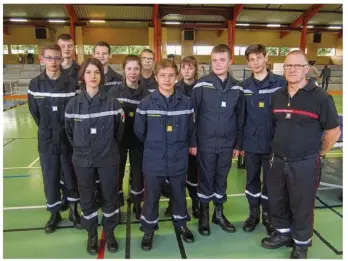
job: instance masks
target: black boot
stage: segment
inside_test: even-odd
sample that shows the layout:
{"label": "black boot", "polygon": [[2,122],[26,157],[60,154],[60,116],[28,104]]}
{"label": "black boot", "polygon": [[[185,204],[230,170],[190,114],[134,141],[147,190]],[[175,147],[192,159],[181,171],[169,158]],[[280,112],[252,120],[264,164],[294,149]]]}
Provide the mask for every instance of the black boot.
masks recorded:
{"label": "black boot", "polygon": [[260,209],[258,208],[254,208],[250,210],[249,217],[248,217],[244,224],[243,229],[246,232],[251,232],[255,229],[257,224],[260,222]]}
{"label": "black boot", "polygon": [[221,227],[224,231],[232,233],[236,232],[236,229],[233,224],[230,223],[226,218],[223,213],[223,206],[222,204],[218,204],[213,207],[215,207],[214,212],[212,219],[212,222],[221,226]]}
{"label": "black boot", "polygon": [[292,253],[291,251],[290,259],[307,259],[308,247],[309,246],[305,246],[295,245],[293,247]]}
{"label": "black boot", "polygon": [[87,252],[91,255],[96,255],[98,252],[98,236],[97,229],[92,229],[94,230],[88,231]]}
{"label": "black boot", "polygon": [[113,232],[111,233],[106,235],[106,239],[107,247],[108,251],[112,253],[117,252],[118,248],[118,244],[116,240]]}
{"label": "black boot", "polygon": [[293,240],[290,233],[281,233],[277,231],[274,233],[269,237],[262,239],[261,243],[264,248],[271,249],[275,249],[284,246],[288,247],[292,247],[293,245]]}
{"label": "black boot", "polygon": [[179,231],[182,236],[183,240],[188,243],[193,243],[194,241],[194,237],[193,235],[186,225],[186,224],[181,227],[180,227]]}
{"label": "black boot", "polygon": [[77,203],[70,203],[69,206],[70,207],[69,218],[70,221],[73,222],[75,228],[78,229],[83,229],[82,225],[81,224],[81,219],[77,209]]}
{"label": "black boot", "polygon": [[262,223],[266,228],[268,236],[269,235],[271,235],[271,234],[276,232],[276,229],[272,226],[269,214],[269,212],[263,212],[262,215]]}
{"label": "black boot", "polygon": [[65,189],[63,189],[62,192],[61,207],[60,211],[61,209],[61,211],[65,211],[67,210],[69,206],[69,201],[68,203],[67,197],[65,193]]}
{"label": "black boot", "polygon": [[200,202],[198,198],[196,197],[197,198],[193,198],[192,201],[192,213],[193,217],[197,219],[198,217],[199,219],[200,211]]}
{"label": "black boot", "polygon": [[171,217],[172,215],[172,202],[169,198],[168,206],[165,211],[164,215],[167,217]]}
{"label": "black boot", "polygon": [[209,221],[209,203],[201,203],[200,206],[200,212],[198,229],[199,233],[204,236],[209,236],[211,232],[210,230]]}
{"label": "black boot", "polygon": [[135,202],[133,206],[133,213],[134,213],[137,220],[140,220],[141,213],[142,209],[141,204],[140,202]]}
{"label": "black boot", "polygon": [[141,245],[142,250],[147,251],[151,250],[152,248],[152,246],[154,234],[153,232],[151,233],[145,233],[142,240]]}
{"label": "black boot", "polygon": [[53,233],[57,228],[58,223],[62,220],[61,216],[59,212],[55,212],[57,213],[51,213],[50,219],[49,220],[46,224],[45,229],[45,233]]}

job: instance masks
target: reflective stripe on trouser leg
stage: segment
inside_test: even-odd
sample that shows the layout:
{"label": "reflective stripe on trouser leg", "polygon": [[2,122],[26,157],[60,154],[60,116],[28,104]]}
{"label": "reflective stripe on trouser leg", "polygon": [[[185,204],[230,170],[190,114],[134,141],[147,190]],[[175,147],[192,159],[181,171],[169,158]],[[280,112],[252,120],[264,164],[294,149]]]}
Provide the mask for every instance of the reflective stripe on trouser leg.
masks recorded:
{"label": "reflective stripe on trouser leg", "polygon": [[98,225],[98,221],[97,208],[95,200],[95,195],[96,185],[95,180],[96,174],[96,169],[91,167],[81,167],[74,165],[74,167],[77,179],[80,196],[80,204],[82,212],[82,216],[81,223],[87,231],[92,231],[96,229]]}
{"label": "reflective stripe on trouser leg", "polygon": [[284,171],[285,162],[277,158],[274,158],[272,166],[268,172],[267,181],[268,195],[269,207],[269,211],[272,225],[277,229],[285,229],[290,228],[291,224],[291,212],[289,206],[289,199],[287,190],[287,186],[286,175]]}
{"label": "reflective stripe on trouser leg", "polygon": [[192,155],[189,155],[188,162],[188,168],[186,182],[186,186],[188,190],[190,196],[192,200],[195,200],[198,196],[197,197],[198,181],[198,166],[197,157]]}
{"label": "reflective stripe on trouser leg", "polygon": [[44,153],[40,153],[40,161],[42,170],[44,186],[44,190],[46,199],[47,206],[47,210],[53,213],[55,212],[59,212],[61,207],[60,181],[61,169],[60,159],[60,155]]}
{"label": "reflective stripe on trouser leg", "polygon": [[142,165],[143,149],[137,148],[131,148],[130,151],[130,164],[131,174],[130,172],[132,182],[131,183],[131,197],[133,202],[141,202],[143,201],[144,191],[144,180],[142,170]]}
{"label": "reflective stripe on trouser leg", "polygon": [[144,174],[144,187],[145,191],[144,198],[144,203],[140,223],[141,223],[140,230],[146,233],[150,233],[156,231],[159,227],[158,228],[159,206],[159,201],[162,187],[165,181],[165,177],[149,175]]}
{"label": "reflective stripe on trouser leg", "polygon": [[261,199],[261,179],[260,179],[262,163],[262,154],[258,154],[247,152],[246,151],[245,158],[245,164],[247,177],[246,179],[246,183],[245,194],[247,198],[249,205],[250,210],[254,208],[258,208],[260,207]]}
{"label": "reflective stripe on trouser leg", "polygon": [[214,190],[215,174],[216,170],[215,166],[216,166],[217,155],[213,152],[206,151],[202,150],[198,150],[197,161],[198,159],[199,169],[199,179],[198,190],[197,194],[201,203],[208,203],[213,199],[214,195]]}
{"label": "reflective stripe on trouser leg", "polygon": [[297,240],[302,245],[308,245],[313,234],[314,211],[316,194],[320,180],[320,160],[318,156],[308,159],[299,161],[289,162],[286,163],[286,171],[288,179],[288,190],[290,202],[290,208],[292,213],[293,221],[292,219],[291,231],[293,239]]}
{"label": "reflective stripe on trouser leg", "polygon": [[74,168],[72,162],[72,153],[67,153],[65,154],[61,154],[60,156],[61,166],[64,177],[64,185],[66,189],[66,195],[69,202],[78,202],[79,200],[79,194],[78,189],[77,180]]}
{"label": "reflective stripe on trouser leg", "polygon": [[261,199],[262,211],[265,212],[269,212],[268,192],[267,187],[267,178],[270,166],[270,158],[271,158],[269,154],[263,154],[262,157],[262,176],[263,180],[262,185]]}
{"label": "reflective stripe on trouser leg", "polygon": [[185,189],[186,173],[181,174],[183,175],[172,176],[174,177],[169,177],[169,181],[171,186],[172,196],[172,218],[174,225],[178,228],[179,228],[185,224],[188,219],[188,215],[186,205],[185,193]]}
{"label": "reflective stripe on trouser leg", "polygon": [[97,170],[99,175],[102,197],[104,204],[102,208],[103,215],[101,223],[106,234],[113,233],[114,229],[118,224],[120,220],[119,206],[119,202],[117,190],[117,181],[118,183],[117,173],[119,169],[118,159],[115,159],[116,166],[99,168]]}
{"label": "reflective stripe on trouser leg", "polygon": [[213,197],[214,204],[221,204],[225,202],[226,202],[227,198],[226,194],[227,186],[227,177],[229,172],[231,168],[232,160],[232,150],[230,151],[221,151],[217,153],[216,172],[215,180],[214,185],[214,199]]}

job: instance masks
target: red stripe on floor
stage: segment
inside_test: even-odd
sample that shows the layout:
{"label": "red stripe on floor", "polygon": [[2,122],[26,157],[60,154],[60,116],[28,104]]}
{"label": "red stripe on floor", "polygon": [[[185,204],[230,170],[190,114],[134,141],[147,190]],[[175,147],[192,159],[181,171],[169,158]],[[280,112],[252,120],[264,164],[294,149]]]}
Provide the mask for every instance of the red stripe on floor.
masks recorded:
{"label": "red stripe on floor", "polygon": [[101,237],[99,250],[97,259],[104,259],[105,247],[106,246],[105,235],[104,230],[102,230],[102,232]]}

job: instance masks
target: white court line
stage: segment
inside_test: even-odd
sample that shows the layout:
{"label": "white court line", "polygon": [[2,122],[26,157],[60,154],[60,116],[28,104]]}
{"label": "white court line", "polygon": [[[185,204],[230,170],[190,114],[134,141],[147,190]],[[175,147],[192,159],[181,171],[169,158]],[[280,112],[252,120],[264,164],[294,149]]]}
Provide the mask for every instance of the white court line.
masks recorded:
{"label": "white court line", "polygon": [[39,157],[38,157],[27,167],[30,168],[39,160]]}
{"label": "white court line", "polygon": [[320,182],[320,185],[326,186],[332,188],[338,188],[343,189],[343,186],[341,185],[336,184],[332,184],[328,183]]}
{"label": "white court line", "polygon": [[41,169],[41,167],[6,167],[2,169],[6,170],[21,169]]}

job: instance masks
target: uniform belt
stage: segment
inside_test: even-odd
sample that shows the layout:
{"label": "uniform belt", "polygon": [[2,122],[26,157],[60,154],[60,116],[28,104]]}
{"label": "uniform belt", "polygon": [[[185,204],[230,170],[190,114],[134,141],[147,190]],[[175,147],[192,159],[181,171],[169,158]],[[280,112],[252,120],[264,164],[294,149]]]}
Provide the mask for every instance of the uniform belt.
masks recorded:
{"label": "uniform belt", "polygon": [[298,161],[305,160],[319,156],[319,154],[315,154],[306,156],[304,156],[296,158],[291,158],[280,156],[279,154],[273,153],[273,157],[279,159],[290,162],[291,161]]}

